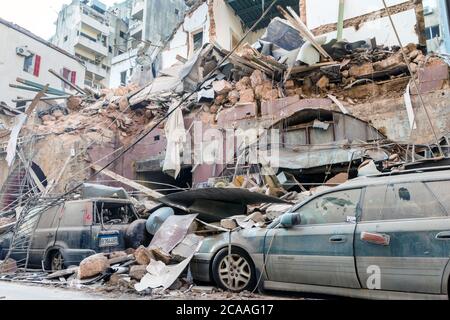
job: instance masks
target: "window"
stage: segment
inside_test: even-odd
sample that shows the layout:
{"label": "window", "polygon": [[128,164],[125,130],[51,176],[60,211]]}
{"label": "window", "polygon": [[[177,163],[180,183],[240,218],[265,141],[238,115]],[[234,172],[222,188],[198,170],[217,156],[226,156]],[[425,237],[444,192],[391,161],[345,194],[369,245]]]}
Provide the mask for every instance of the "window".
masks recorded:
{"label": "window", "polygon": [[193,47],[193,51],[195,52],[202,48],[203,44],[203,31],[199,31],[199,32],[193,34],[192,37]]}
{"label": "window", "polygon": [[97,202],[95,206],[95,223],[112,224],[127,224],[132,222],[136,220],[136,215],[135,217],[134,211],[131,205],[127,204],[115,203],[111,203]]}
{"label": "window", "polygon": [[67,42],[68,40],[68,36],[65,36],[64,38],[64,42]]}
{"label": "window", "polygon": [[422,182],[415,182],[413,183],[404,183],[366,187],[365,197],[362,215],[362,221],[392,220],[397,219],[413,219],[420,218],[445,216],[446,215],[439,203],[434,196],[426,187]]}
{"label": "window", "polygon": [[425,184],[429,187],[436,197],[444,207],[446,209],[447,213],[450,213],[450,191],[449,193],[450,185],[450,181],[437,181],[433,182],[429,182]]}
{"label": "window", "polygon": [[309,202],[297,210],[301,215],[302,220],[300,225],[330,224],[333,223],[343,223],[355,221],[358,203],[360,198],[361,190],[359,189],[353,189],[326,194]]}
{"label": "window", "polygon": [[[76,84],[77,75],[76,71],[72,71],[66,68],[63,68],[62,74],[63,78],[67,80],[73,84]],[[70,88],[70,86],[63,82],[63,88]]]}
{"label": "window", "polygon": [[53,225],[54,219],[56,215],[56,214],[60,213],[61,206],[55,206],[53,207],[48,209],[41,214],[38,226],[39,229],[51,228]]}
{"label": "window", "polygon": [[120,31],[120,37],[124,39],[126,39],[126,34],[122,31]]}
{"label": "window", "polygon": [[33,54],[29,56],[25,57],[23,71],[27,72],[34,75],[34,76],[39,77],[41,61],[41,56]]}
{"label": "window", "polygon": [[112,45],[111,47],[110,45],[108,49],[110,54],[111,52],[112,54],[113,50]]}
{"label": "window", "polygon": [[438,25],[434,25],[436,26],[433,26],[425,28],[425,35],[427,40],[429,40],[433,39],[437,37],[440,37],[440,26]]}
{"label": "window", "polygon": [[127,82],[127,71],[122,72],[120,73],[121,85],[125,86]]}
{"label": "window", "polygon": [[79,227],[84,225],[84,217],[87,211],[84,203],[66,203],[64,208],[62,212],[62,217],[59,223],[60,227]]}

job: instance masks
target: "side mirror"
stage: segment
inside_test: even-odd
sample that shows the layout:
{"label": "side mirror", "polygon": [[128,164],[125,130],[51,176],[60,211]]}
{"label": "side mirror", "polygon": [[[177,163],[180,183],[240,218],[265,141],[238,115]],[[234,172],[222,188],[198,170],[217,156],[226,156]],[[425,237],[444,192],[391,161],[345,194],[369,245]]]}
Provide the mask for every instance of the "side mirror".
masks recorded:
{"label": "side mirror", "polygon": [[291,228],[297,225],[300,225],[301,223],[301,217],[300,213],[287,213],[282,216],[281,217],[280,224],[285,228]]}

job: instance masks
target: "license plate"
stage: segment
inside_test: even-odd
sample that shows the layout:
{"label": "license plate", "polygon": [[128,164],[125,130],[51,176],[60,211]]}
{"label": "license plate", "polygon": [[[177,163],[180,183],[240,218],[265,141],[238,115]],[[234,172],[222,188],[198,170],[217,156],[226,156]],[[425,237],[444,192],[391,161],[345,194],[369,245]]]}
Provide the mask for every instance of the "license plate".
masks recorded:
{"label": "license plate", "polygon": [[119,245],[119,238],[116,236],[106,236],[108,237],[102,236],[104,237],[100,237],[99,242],[99,247],[103,248],[106,247],[114,247]]}

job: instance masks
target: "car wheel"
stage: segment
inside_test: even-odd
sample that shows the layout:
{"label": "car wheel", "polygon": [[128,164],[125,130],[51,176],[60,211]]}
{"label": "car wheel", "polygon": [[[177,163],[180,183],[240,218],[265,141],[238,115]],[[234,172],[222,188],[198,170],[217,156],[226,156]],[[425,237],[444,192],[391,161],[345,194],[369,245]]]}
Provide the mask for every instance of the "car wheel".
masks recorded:
{"label": "car wheel", "polygon": [[62,254],[58,249],[57,251],[53,251],[50,255],[49,262],[51,270],[52,271],[60,271],[64,269],[64,259]]}
{"label": "car wheel", "polygon": [[216,256],[213,262],[212,271],[213,279],[220,288],[234,292],[250,291],[254,290],[256,283],[256,274],[254,265],[249,255],[243,250],[239,248],[233,247],[231,251],[231,256],[229,256],[229,249],[227,248],[222,249]]}

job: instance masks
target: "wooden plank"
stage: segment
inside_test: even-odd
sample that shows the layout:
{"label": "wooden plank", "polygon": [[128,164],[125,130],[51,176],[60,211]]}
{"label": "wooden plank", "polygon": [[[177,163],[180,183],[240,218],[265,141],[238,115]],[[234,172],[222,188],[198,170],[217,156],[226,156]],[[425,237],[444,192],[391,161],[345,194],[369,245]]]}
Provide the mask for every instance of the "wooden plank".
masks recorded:
{"label": "wooden plank", "polygon": [[104,168],[103,167],[92,163],[91,168],[98,172],[101,171],[101,173],[111,178],[132,188],[136,190],[141,192],[150,198],[156,200],[160,198],[164,197],[164,195],[133,181],[113,172],[107,169],[101,170]]}
{"label": "wooden plank", "polygon": [[307,66],[299,66],[293,67],[291,73],[292,75],[302,73],[307,72],[318,69],[325,66],[335,65],[337,63],[333,62],[324,62],[322,63],[318,63],[313,65]]}

